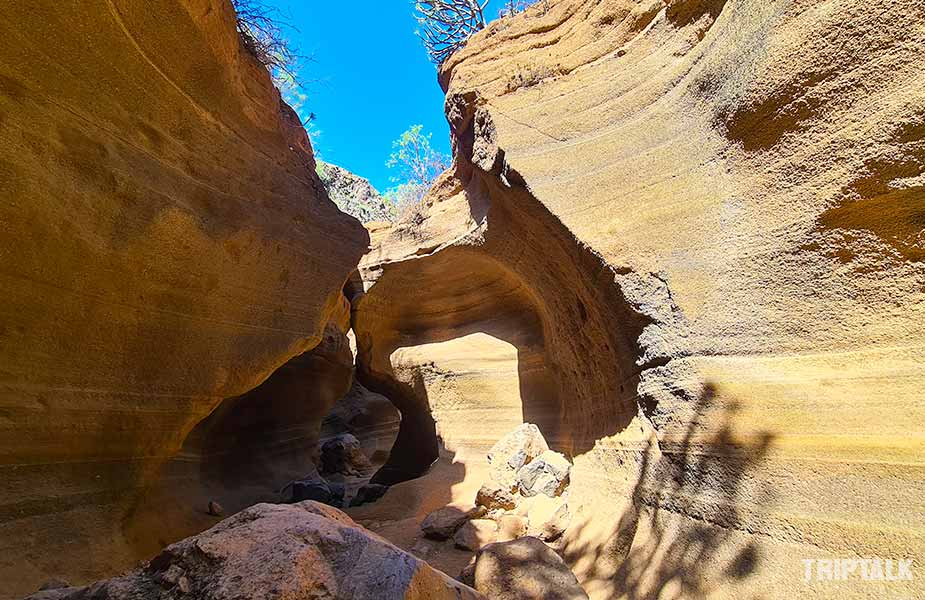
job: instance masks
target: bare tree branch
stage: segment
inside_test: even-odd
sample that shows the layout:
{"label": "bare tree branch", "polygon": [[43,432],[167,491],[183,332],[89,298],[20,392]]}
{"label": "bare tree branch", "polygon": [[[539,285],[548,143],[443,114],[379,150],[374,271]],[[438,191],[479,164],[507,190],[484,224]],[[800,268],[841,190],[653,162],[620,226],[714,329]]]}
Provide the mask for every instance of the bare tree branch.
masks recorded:
{"label": "bare tree branch", "polygon": [[418,0],[414,2],[416,13],[415,17],[420,26],[419,34],[432,61],[438,65],[442,64],[456,51],[463,46],[472,35],[485,27],[487,23],[484,14],[484,10],[489,0]]}
{"label": "bare tree branch", "polygon": [[[502,18],[515,15],[525,11],[530,6],[537,3],[539,0],[507,0],[504,6],[499,13],[499,17]],[[548,0],[542,0],[544,5],[544,12],[548,10]]]}
{"label": "bare tree branch", "polygon": [[261,0],[231,0],[236,12],[238,32],[245,47],[258,61],[266,67],[277,82],[288,80],[298,85],[297,61],[305,58],[297,54],[287,40],[284,29],[295,29],[282,16],[278,9],[269,6]]}

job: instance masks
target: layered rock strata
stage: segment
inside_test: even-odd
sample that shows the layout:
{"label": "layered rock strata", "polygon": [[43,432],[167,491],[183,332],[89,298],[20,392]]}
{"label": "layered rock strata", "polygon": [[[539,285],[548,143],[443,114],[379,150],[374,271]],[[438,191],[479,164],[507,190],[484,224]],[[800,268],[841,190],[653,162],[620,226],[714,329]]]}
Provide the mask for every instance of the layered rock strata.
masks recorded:
{"label": "layered rock strata", "polygon": [[[392,391],[408,425],[392,453],[392,475],[422,472],[439,441],[459,449],[484,447],[483,433],[511,415],[491,412],[490,406],[521,407],[522,420],[538,424],[552,448],[572,457],[569,525],[562,553],[592,598],[764,594],[832,594],[831,582],[803,581],[801,559],[856,556],[915,557],[925,553],[922,474],[925,311],[922,224],[925,104],[920,57],[925,46],[925,7],[910,0],[877,5],[857,0],[814,2],[739,0],[558,0],[492,25],[448,61],[441,72],[455,147],[455,165],[408,221],[373,232],[373,251],[361,264],[366,292],[354,305],[360,378]],[[491,370],[479,354],[440,370],[440,355],[418,353],[476,334],[490,336],[517,348],[517,361],[506,360],[518,380],[470,421],[445,417],[447,408],[464,405],[470,383]],[[856,579],[836,584],[839,597],[902,597],[914,593],[914,582],[875,583]]]}
{"label": "layered rock strata", "polygon": [[[230,3],[224,0],[13,2],[0,4],[0,282],[4,292],[0,320],[0,565],[1,596],[24,594],[55,575],[76,583],[118,571],[143,557],[127,534],[149,486],[156,485],[164,461],[178,454],[192,429],[223,402],[255,388],[280,366],[314,348],[343,309],[341,287],[368,243],[364,229],[329,202],[315,173],[310,144],[294,113],[281,100],[266,71],[240,44]],[[143,530],[144,546],[172,541],[169,527]],[[158,506],[159,513],[206,511],[203,505]],[[237,423],[235,436],[256,425]]]}

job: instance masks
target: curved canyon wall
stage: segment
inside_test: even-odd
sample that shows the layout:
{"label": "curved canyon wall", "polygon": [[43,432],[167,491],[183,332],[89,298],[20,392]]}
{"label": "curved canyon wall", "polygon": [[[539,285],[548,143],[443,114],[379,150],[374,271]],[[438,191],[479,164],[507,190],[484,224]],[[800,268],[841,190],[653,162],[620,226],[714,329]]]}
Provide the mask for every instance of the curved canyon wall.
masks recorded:
{"label": "curved canyon wall", "polygon": [[[240,45],[231,4],[225,0],[89,0],[77,2],[12,2],[0,4],[0,238],[0,278],[4,292],[0,337],[0,597],[25,595],[53,576],[77,583],[118,572],[165,543],[203,528],[195,522],[173,528],[168,515],[202,513],[203,505],[168,502],[145,509],[141,501],[159,478],[165,461],[179,453],[188,434],[226,398],[236,397],[256,387],[284,363],[318,345],[328,322],[341,337],[347,321],[341,288],[367,246],[368,236],[358,222],[335,209],[316,176],[310,144],[295,114],[281,100],[266,71]],[[337,381],[318,391],[328,405],[349,388],[350,356],[343,371],[324,370]],[[204,431],[239,432],[240,419],[218,417]]]}
{"label": "curved canyon wall", "polygon": [[[441,441],[458,455],[476,456],[518,417],[538,424],[552,446],[574,460],[569,505],[574,517],[561,551],[593,598],[726,597],[823,594],[847,598],[906,597],[915,593],[915,582],[804,582],[804,559],[843,557],[921,558],[925,553],[923,513],[925,282],[925,70],[925,6],[912,0],[873,4],[862,0],[563,0],[539,3],[519,17],[495,22],[449,60],[440,73],[455,144],[455,167],[433,189],[421,209],[390,229],[373,229],[373,250],[360,265],[366,291],[354,303],[358,378],[397,401],[405,420],[383,477],[403,479],[425,470]],[[492,391],[468,414],[481,386]]]}

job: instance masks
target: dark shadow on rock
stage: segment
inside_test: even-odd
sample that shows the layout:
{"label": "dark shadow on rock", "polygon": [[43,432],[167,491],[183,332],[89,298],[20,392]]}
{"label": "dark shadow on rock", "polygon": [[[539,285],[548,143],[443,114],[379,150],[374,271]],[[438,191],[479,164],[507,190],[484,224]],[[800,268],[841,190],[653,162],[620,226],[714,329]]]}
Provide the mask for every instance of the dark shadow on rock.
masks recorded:
{"label": "dark shadow on rock", "polygon": [[725,129],[725,134],[728,139],[741,143],[744,150],[748,152],[766,151],[775,147],[787,135],[801,132],[815,120],[820,118],[831,99],[826,92],[826,84],[839,75],[838,68],[827,62],[817,67],[794,73],[789,80],[765,92],[755,92],[755,97],[747,97],[742,105],[731,108],[719,115],[720,127]]}
{"label": "dark shadow on rock", "polygon": [[202,480],[233,489],[245,484],[265,483],[269,489],[278,489],[288,481],[308,472],[317,458],[320,424],[334,402],[349,390],[352,368],[346,359],[339,360],[317,349],[294,358],[281,367],[261,385],[246,394],[225,401],[190,433],[184,445],[183,452],[198,458]]}
{"label": "dark shadow on rock", "polygon": [[421,373],[417,373],[411,386],[398,381],[380,377],[367,377],[362,379],[363,384],[370,389],[388,397],[402,414],[398,434],[387,461],[371,478],[370,484],[390,485],[418,477],[426,473],[439,457],[439,443],[436,430],[436,424],[428,409],[426,389]]}
{"label": "dark shadow on rock", "polygon": [[681,0],[673,3],[667,8],[666,17],[669,22],[678,27],[689,25],[707,16],[712,24],[723,10],[727,0]]}
{"label": "dark shadow on rock", "polygon": [[455,453],[441,446],[439,458],[426,473],[417,478],[386,487],[383,495],[374,502],[347,509],[348,514],[358,522],[384,537],[394,544],[426,561],[432,566],[454,577],[471,558],[472,552],[454,549],[449,542],[427,539],[420,527],[429,513],[461,501],[452,494],[454,486],[465,480],[467,471],[465,464],[456,460]]}
{"label": "dark shadow on rock", "polygon": [[837,229],[846,232],[845,241],[849,246],[834,255],[843,262],[850,262],[855,256],[850,246],[860,230],[875,234],[884,244],[883,253],[906,262],[922,262],[925,258],[925,186],[904,184],[903,180],[915,180],[925,173],[925,114],[921,114],[916,122],[905,123],[892,133],[890,142],[895,150],[884,157],[865,161],[864,174],[843,189],[839,203],[821,214],[818,221],[817,233]]}
{"label": "dark shadow on rock", "polygon": [[[572,526],[561,553],[569,565],[581,561],[590,566],[583,580],[606,585],[613,595],[631,600],[649,600],[670,589],[673,597],[700,598],[709,596],[729,580],[744,580],[756,571],[762,559],[761,545],[746,528],[747,514],[757,506],[742,507],[740,498],[749,486],[760,486],[759,490],[748,490],[751,500],[759,499],[765,509],[773,501],[775,494],[769,483],[752,481],[752,472],[766,459],[775,437],[766,431],[754,443],[735,439],[734,420],[737,406],[726,400],[717,427],[712,426],[712,418],[702,418],[715,403],[715,387],[707,385],[696,406],[696,418],[688,424],[684,436],[676,442],[651,443],[639,460],[638,475],[628,506],[603,544],[589,542],[582,529],[594,526],[592,522]],[[748,533],[752,539],[743,545],[736,537]],[[708,432],[707,439],[698,438]]]}
{"label": "dark shadow on rock", "polygon": [[[122,529],[136,556],[147,556],[178,540],[195,534],[215,524],[217,517],[208,514],[209,502],[218,502],[228,516],[259,502],[281,502],[280,492],[288,483],[317,477],[315,464],[321,422],[332,405],[349,390],[352,374],[352,358],[345,335],[328,327],[322,342],[314,349],[291,359],[250,392],[224,401],[191,429],[177,455],[163,463],[150,477],[144,493],[139,495],[122,520]],[[315,491],[307,497],[316,498]]]}

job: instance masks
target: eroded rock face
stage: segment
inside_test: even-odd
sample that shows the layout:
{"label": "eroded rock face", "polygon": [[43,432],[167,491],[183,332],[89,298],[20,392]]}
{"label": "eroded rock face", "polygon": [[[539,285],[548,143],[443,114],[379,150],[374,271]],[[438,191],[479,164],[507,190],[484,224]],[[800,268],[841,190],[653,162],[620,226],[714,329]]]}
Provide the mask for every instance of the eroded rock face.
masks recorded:
{"label": "eroded rock face", "polygon": [[397,207],[383,198],[381,194],[371,185],[369,181],[339,166],[324,162],[318,161],[316,170],[330,197],[341,210],[355,217],[363,223],[393,221],[397,215]]}
{"label": "eroded rock face", "polygon": [[[137,516],[129,522],[131,536],[152,540],[143,533],[150,528],[160,530],[162,540],[194,533],[201,528],[183,524],[189,517],[161,507],[185,507],[187,511],[202,503],[203,496],[219,500],[231,514],[260,501],[287,502],[309,499],[332,502],[338,494],[318,473],[314,464],[320,460],[319,429],[326,412],[350,388],[353,358],[345,332],[349,318],[346,300],[342,299],[341,308],[326,326],[323,339],[315,348],[288,361],[256,388],[240,396],[224,400],[208,417],[199,422],[187,436],[178,456],[166,464],[155,478],[163,482],[149,491],[136,507]],[[139,545],[139,551],[151,555],[164,545]]]}
{"label": "eroded rock face", "polygon": [[[386,600],[464,599],[475,600],[483,596],[453,580],[359,526],[343,513],[331,507],[309,501],[291,506],[260,504],[245,510],[201,534],[170,546],[143,567],[126,575],[79,589],[70,589],[56,597],[60,600],[95,600],[170,599],[187,596],[210,600],[314,598],[319,597],[338,599],[374,598]],[[43,595],[29,597],[38,600]]]}
{"label": "eroded rock face", "polygon": [[[122,528],[140,513],[134,505],[143,486],[153,485],[163,462],[178,453],[188,433],[223,401],[252,390],[290,359],[315,347],[341,304],[341,287],[367,245],[366,231],[328,201],[315,174],[310,145],[293,112],[282,103],[267,74],[240,46],[230,3],[224,0],[154,0],[150,2],[13,2],[0,4],[0,234],[3,299],[0,332],[0,481],[0,578],[7,594],[27,593],[53,575],[77,582],[117,572],[148,553],[149,546],[171,541],[170,525],[147,529],[131,540]],[[203,498],[158,506],[161,513],[177,510],[185,536],[206,508]],[[81,552],[49,552],[69,539]]]}
{"label": "eroded rock face", "polygon": [[349,392],[337,401],[322,422],[321,434],[323,441],[348,432],[358,439],[365,455],[375,464],[381,464],[385,461],[397,435],[400,421],[400,415],[395,407],[386,397],[368,390],[354,379]]}
{"label": "eroded rock face", "polygon": [[[455,145],[455,168],[436,184],[416,220],[373,232],[373,250],[361,264],[366,294],[354,304],[361,377],[398,391],[402,411],[431,429],[407,434],[408,447],[437,437],[456,450],[484,446],[483,433],[512,413],[483,409],[467,421],[451,412],[503,370],[513,382],[483,406],[521,407],[521,422],[537,423],[552,448],[573,459],[568,506],[572,521],[561,542],[563,555],[593,598],[764,594],[768,590],[825,595],[824,582],[794,583],[797,555],[920,555],[925,549],[918,460],[922,447],[925,301],[921,213],[925,95],[920,79],[925,5],[904,0],[870,10],[868,1],[557,0],[492,25],[446,63],[441,73]],[[442,348],[473,335],[490,335],[517,348],[516,361],[428,360],[417,348]],[[840,588],[858,597],[915,593],[908,583],[877,593],[855,580]],[[398,443],[394,463],[420,468]]]}

